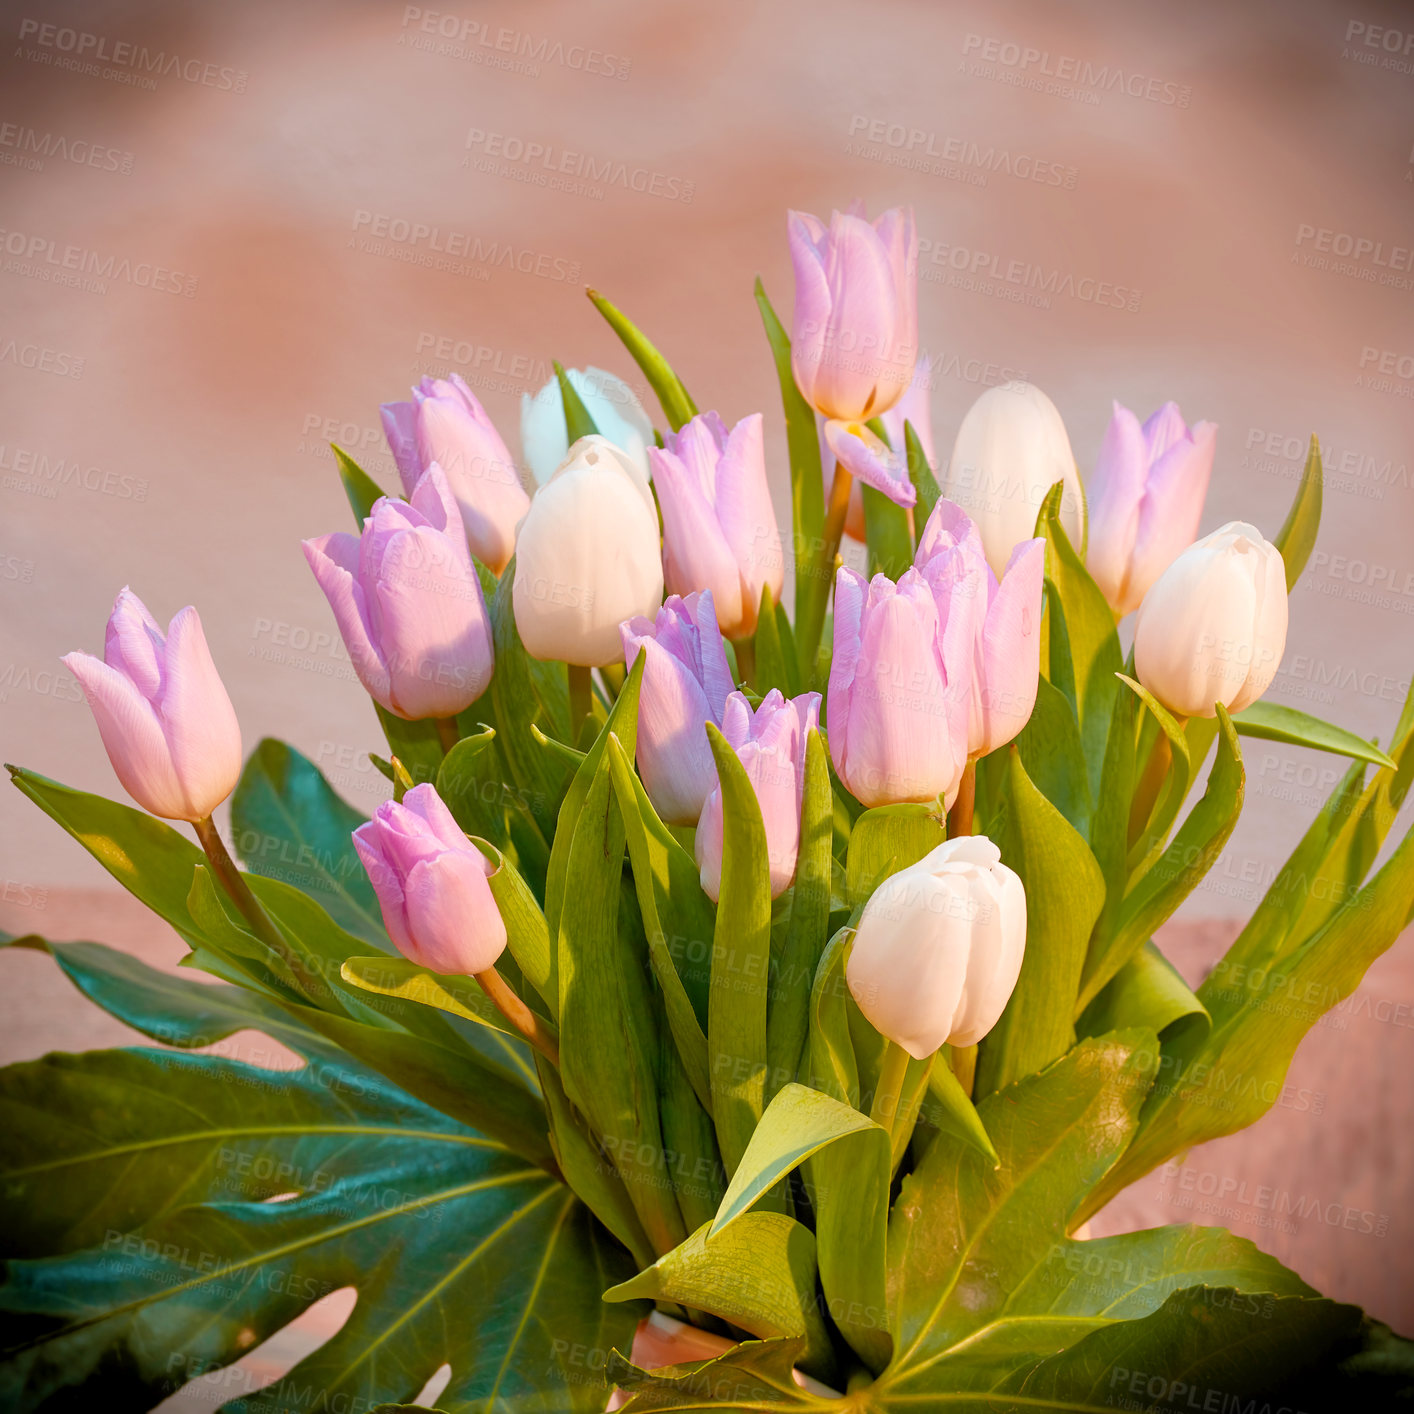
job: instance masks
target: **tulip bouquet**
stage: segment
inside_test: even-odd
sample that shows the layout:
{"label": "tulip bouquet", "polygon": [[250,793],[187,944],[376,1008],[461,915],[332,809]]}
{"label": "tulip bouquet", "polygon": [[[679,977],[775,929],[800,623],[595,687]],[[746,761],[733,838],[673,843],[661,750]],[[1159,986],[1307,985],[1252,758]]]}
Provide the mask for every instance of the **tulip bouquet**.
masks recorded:
{"label": "tulip bouquet", "polygon": [[[1283,654],[1288,596],[1318,533],[1322,475],[1315,441],[1294,505],[1274,539],[1238,522],[1195,542],[1217,431],[1167,405],[1143,423],[1118,405],[1085,494],[1057,407],[1025,383],[989,389],[965,417],[946,465],[935,463],[918,341],[912,216],[790,216],[797,297],[789,336],[757,283],[786,420],[792,523],[783,536],[768,493],[763,417],[700,412],[665,358],[613,304],[589,292],[662,403],[659,430],[613,375],[565,370],[523,409],[533,493],[477,398],[460,379],[429,380],[383,413],[404,496],[387,495],[336,448],[358,530],[305,541],[304,551],[387,738],[372,755],[392,795],[366,820],[294,748],[265,739],[242,766],[239,728],[192,607],[163,628],[126,588],[109,618],[103,657],[69,655],[132,808],[14,767],[15,784],[187,942],[197,983],[92,943],[13,942],[48,949],[84,995],[165,1047],[51,1056],[4,1072],[6,1409],[142,1409],[201,1375],[243,1410],[580,1410],[625,1409],[980,1410],[1224,1409],[1369,1407],[1409,1382],[1405,1342],[1220,1227],[1174,1226],[1091,1239],[1085,1222],[1123,1187],[1192,1146],[1255,1122],[1275,1101],[1299,1039],[1393,941],[1414,909],[1410,838],[1374,867],[1414,772],[1414,704],[1407,703],[1386,748],[1262,697]],[[1295,742],[1350,758],[1349,769],[1212,975],[1192,991],[1152,939],[1222,852],[1243,803],[1243,735]],[[231,1365],[324,1295],[349,1286],[358,1298],[340,1330],[268,1388],[223,1384]],[[253,1028],[297,1058],[259,1067],[223,1055],[219,1042]],[[228,796],[237,867],[211,815]]]}

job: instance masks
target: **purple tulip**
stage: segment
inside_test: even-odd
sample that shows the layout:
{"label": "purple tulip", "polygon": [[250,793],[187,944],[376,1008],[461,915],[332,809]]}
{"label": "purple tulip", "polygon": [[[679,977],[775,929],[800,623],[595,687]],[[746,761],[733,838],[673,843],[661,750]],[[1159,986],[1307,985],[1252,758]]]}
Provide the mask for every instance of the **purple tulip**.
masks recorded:
{"label": "purple tulip", "polygon": [[383,404],[381,412],[386,437],[409,496],[423,474],[434,463],[440,466],[457,501],[473,554],[499,576],[514,552],[516,528],[530,506],[513,459],[480,402],[458,374],[448,379],[423,378],[413,392],[413,401]]}
{"label": "purple tulip", "polygon": [[506,946],[507,934],[488,882],[491,863],[464,834],[432,785],[425,783],[408,790],[402,802],[384,801],[370,820],[353,832],[354,845],[376,892],[387,931],[400,952],[415,963],[442,974],[480,974],[493,966]]}
{"label": "purple tulip", "polygon": [[1000,582],[989,567],[978,527],[959,506],[943,497],[936,504],[920,539],[914,560],[939,603],[960,593],[982,595],[972,616],[975,631],[968,736],[969,755],[975,759],[1011,741],[1029,721],[1037,695],[1045,542],[1037,537],[1015,546]]}
{"label": "purple tulip", "polygon": [[416,485],[410,504],[385,497],[375,502],[359,537],[341,532],[302,542],[306,557],[331,606],[359,680],[375,701],[404,720],[455,716],[479,697],[491,678],[494,660],[490,622],[477,571],[472,561],[457,506],[440,467],[434,464]]}
{"label": "purple tulip", "polygon": [[767,484],[761,414],[752,414],[729,431],[716,411],[696,415],[676,433],[667,433],[664,448],[651,448],[649,454],[663,520],[664,579],[668,593],[684,596],[703,589],[711,589],[721,631],[732,638],[749,636],[755,629],[763,587],[768,585],[778,602],[784,577],[784,563],[778,526]]}
{"label": "purple tulip", "polygon": [[788,217],[788,233],[797,286],[792,333],[792,369],[801,394],[829,420],[863,421],[883,413],[900,400],[912,379],[917,351],[917,236],[912,209],[891,208],[870,224],[859,201],[845,214],[834,212],[828,228],[813,215],[791,211]]}
{"label": "purple tulip", "polygon": [[733,684],[714,609],[711,590],[685,597],[670,596],[653,621],[638,615],[620,626],[625,663],[631,669],[641,648],[647,651],[639,699],[636,760],[643,783],[660,817],[669,824],[696,826],[707,797],[716,785],[716,769],[704,725],[709,721],[720,727]]}
{"label": "purple tulip", "polygon": [[865,807],[943,797],[950,806],[966,768],[975,606],[980,592],[975,574],[940,601],[920,571],[910,568],[896,584],[880,573],[868,582],[857,572],[842,566],[836,577],[833,657],[828,689],[827,717],[830,752],[839,777]]}
{"label": "purple tulip", "polygon": [[1116,402],[1088,490],[1090,527],[1085,564],[1116,613],[1122,616],[1138,608],[1149,588],[1196,536],[1214,460],[1217,426],[1203,421],[1188,429],[1176,403],[1169,401],[1140,426],[1136,415]]}
{"label": "purple tulip", "polygon": [[211,658],[197,611],[188,605],[171,620],[166,636],[140,599],[125,586],[116,598],[107,626],[103,660],[82,652],[71,652],[62,659],[81,685],[98,726],[103,744],[120,782],[138,804],[156,816],[193,822],[204,819],[233,791],[241,771],[242,751],[240,731],[233,706]]}
{"label": "purple tulip", "polygon": [[[727,698],[721,731],[740,759],[753,786],[764,823],[773,899],[785,891],[794,878],[798,853],[806,744],[809,732],[818,727],[820,696],[813,692],[788,700],[773,688],[754,711],[744,694],[735,691]],[[720,896],[723,849],[723,808],[720,786],[715,786],[706,801],[695,837],[695,851],[703,889],[715,902]]]}

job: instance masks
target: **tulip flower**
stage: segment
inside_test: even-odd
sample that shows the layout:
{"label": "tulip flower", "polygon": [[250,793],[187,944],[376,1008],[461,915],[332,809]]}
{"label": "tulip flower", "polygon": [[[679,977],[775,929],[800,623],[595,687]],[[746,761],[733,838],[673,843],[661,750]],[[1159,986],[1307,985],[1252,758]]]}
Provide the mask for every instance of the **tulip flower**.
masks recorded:
{"label": "tulip flower", "polygon": [[1214,460],[1217,425],[1203,421],[1188,429],[1176,404],[1168,401],[1141,426],[1135,414],[1115,401],[1112,416],[1088,490],[1089,526],[1086,565],[1117,616],[1123,616],[1138,608],[1149,588],[1196,536]]}
{"label": "tulip flower", "polygon": [[716,412],[696,415],[677,432],[666,434],[664,447],[651,449],[649,455],[663,521],[663,561],[666,590],[678,596],[710,588],[721,631],[733,639],[749,636],[755,629],[763,587],[768,585],[778,602],[785,573],[778,524],[767,484],[761,414],[752,414],[729,431]]}
{"label": "tulip flower", "polygon": [[933,1055],[944,1042],[958,1047],[975,1044],[996,1025],[1016,985],[1026,945],[1027,916],[1025,890],[1019,877],[1000,861],[998,846],[983,836],[964,836],[938,845],[922,860],[884,880],[864,907],[846,967],[846,983],[865,1017],[880,1033],[917,1060]]}
{"label": "tulip flower", "polygon": [[472,553],[498,576],[514,552],[516,528],[530,503],[512,458],[482,405],[458,374],[448,380],[425,377],[413,391],[413,401],[384,404],[381,410],[384,429],[406,492],[410,497],[422,475],[434,463],[440,466],[457,501]]}
{"label": "tulip flower", "polygon": [[125,586],[117,597],[107,625],[103,660],[83,652],[71,652],[62,658],[83,689],[114,771],[131,797],[145,810],[163,818],[196,822],[206,820],[235,787],[241,772],[242,750],[240,730],[231,701],[213,663],[196,609],[188,605],[171,620],[166,635],[137,595]]}
{"label": "tulip flower", "polygon": [[835,211],[828,227],[812,214],[789,212],[788,235],[797,286],[791,346],[794,378],[805,399],[828,420],[863,421],[885,412],[900,400],[912,379],[917,351],[917,234],[911,209],[891,208],[872,223],[866,219],[862,203],[856,202],[845,215]]}
{"label": "tulip flower", "polygon": [[1251,525],[1234,520],[1200,540],[1179,555],[1147,593],[1140,607],[1135,630],[1135,669],[1140,682],[1172,712],[1184,717],[1214,717],[1217,702],[1236,713],[1256,701],[1273,681],[1284,649],[1289,617],[1284,564],[1280,552]]}
{"label": "tulip flower", "polygon": [[654,616],[663,598],[663,580],[657,515],[647,477],[632,459],[601,435],[579,438],[552,477],[537,492],[519,534],[513,590],[514,615],[524,647],[533,656],[588,667],[615,662],[622,650],[619,627],[628,618]]}
{"label": "tulip flower", "polygon": [[506,946],[507,932],[489,886],[490,862],[462,831],[432,785],[427,782],[409,789],[401,803],[387,801],[379,806],[373,818],[353,831],[353,843],[374,888],[388,933],[400,952],[415,963],[442,974],[478,974],[493,966]]}
{"label": "tulip flower", "polygon": [[[593,367],[566,370],[566,376],[594,422],[597,432],[621,450],[647,478],[650,471],[647,452],[654,443],[652,422],[628,384],[612,373]],[[552,377],[534,396],[522,394],[521,426],[523,455],[538,485],[545,484],[565,459],[569,449],[562,395],[557,377]]]}
{"label": "tulip flower", "polygon": [[[756,795],[765,828],[772,898],[780,896],[794,879],[798,854],[807,734],[818,726],[820,694],[812,692],[788,700],[773,688],[754,711],[743,693],[733,692],[726,700],[721,731],[742,762]],[[715,901],[720,895],[723,851],[723,806],[719,784],[708,795],[695,835],[695,852],[704,891]]]}
{"label": "tulip flower", "polygon": [[855,798],[867,807],[908,801],[927,802],[942,796],[951,806],[967,763],[975,618],[984,592],[975,574],[949,587],[940,600],[921,572],[910,568],[896,585],[881,573],[870,581],[846,566],[836,577],[834,644],[827,698],[827,736],[836,772]]}
{"label": "tulip flower", "polygon": [[490,680],[494,659],[489,615],[456,504],[441,468],[434,464],[415,486],[410,503],[380,497],[367,517],[360,537],[340,532],[302,542],[306,558],[330,604],[359,680],[378,704],[403,719],[450,718],[479,698]]}
{"label": "tulip flower", "polygon": [[978,528],[960,507],[944,498],[939,498],[919,540],[915,561],[945,614],[944,601],[963,591],[960,587],[971,582],[986,601],[978,603],[973,618],[974,632],[968,736],[968,755],[975,760],[1012,740],[1025,726],[1035,705],[1040,665],[1040,628],[1044,574],[1045,539],[1028,539],[1015,546],[1000,581],[986,561]]}
{"label": "tulip flower", "polygon": [[[929,398],[931,375],[929,359],[926,354],[919,357],[913,379],[902,399],[882,415],[890,446],[901,460],[906,475],[906,448],[905,423],[911,423],[918,437],[930,467],[936,465]],[[861,482],[852,485],[844,527],[845,533],[861,543],[866,539],[866,531]],[[826,497],[828,501],[835,471],[836,456],[826,436],[827,420],[817,414],[816,419]]]}
{"label": "tulip flower", "polygon": [[939,483],[942,495],[962,507],[979,528],[986,557],[994,572],[1001,577],[1016,545],[1033,537],[1040,506],[1056,481],[1064,482],[1060,521],[1078,553],[1084,536],[1084,498],[1070,444],[1059,410],[1043,392],[1029,383],[1015,381],[987,389],[968,410],[958,431],[950,461]]}
{"label": "tulip flower", "polygon": [[711,590],[684,597],[670,596],[653,621],[641,616],[628,620],[620,628],[625,664],[631,668],[642,648],[647,650],[639,697],[636,758],[644,786],[660,817],[669,824],[696,826],[706,800],[716,784],[716,768],[705,728],[708,720],[720,728],[733,683],[714,609]]}

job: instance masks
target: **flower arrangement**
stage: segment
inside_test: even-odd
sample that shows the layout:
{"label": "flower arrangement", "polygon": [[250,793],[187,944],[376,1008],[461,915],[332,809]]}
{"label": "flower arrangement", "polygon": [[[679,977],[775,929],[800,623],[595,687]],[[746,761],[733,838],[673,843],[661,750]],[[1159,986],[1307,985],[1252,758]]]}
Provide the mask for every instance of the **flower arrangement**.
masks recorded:
{"label": "flower arrangement", "polygon": [[[1414,911],[1410,837],[1373,868],[1414,772],[1414,701],[1384,748],[1263,697],[1284,651],[1288,597],[1318,534],[1322,471],[1315,441],[1289,517],[1273,538],[1236,521],[1195,542],[1217,431],[1167,404],[1144,422],[1118,404],[1087,489],[1055,404],[1026,383],[989,389],[965,416],[946,466],[935,466],[919,342],[912,214],[790,216],[797,293],[790,336],[756,285],[786,415],[792,522],[783,536],[769,498],[762,413],[728,422],[698,408],[663,356],[611,302],[589,291],[662,403],[661,431],[613,375],[565,370],[523,410],[533,495],[480,403],[461,380],[429,380],[382,415],[405,495],[388,496],[336,448],[357,527],[303,545],[383,730],[392,798],[365,820],[291,747],[266,739],[242,766],[240,730],[193,607],[162,627],[128,588],[117,597],[101,656],[68,655],[132,808],[13,766],[14,783],[186,941],[204,985],[97,945],[40,940],[85,996],[166,1047],[51,1056],[4,1072],[6,1407],[146,1409],[185,1380],[228,1366],[328,1291],[356,1287],[354,1313],[325,1345],[233,1409],[586,1410],[686,1409],[989,1410],[1165,1408],[1371,1408],[1408,1383],[1407,1343],[1223,1229],[1183,1225],[1090,1239],[1084,1223],[1123,1187],[1190,1146],[1252,1124],[1272,1105],[1302,1034],[1352,989]],[[1242,809],[1244,735],[1299,743],[1350,758],[1350,768],[1211,977],[1191,991],[1151,936],[1213,866]],[[281,1071],[198,1052],[246,1027],[267,1033],[303,1060]],[[838,563],[845,533],[863,538],[870,577]],[[229,796],[239,869],[211,817]],[[1117,624],[1138,612],[1128,656]]]}

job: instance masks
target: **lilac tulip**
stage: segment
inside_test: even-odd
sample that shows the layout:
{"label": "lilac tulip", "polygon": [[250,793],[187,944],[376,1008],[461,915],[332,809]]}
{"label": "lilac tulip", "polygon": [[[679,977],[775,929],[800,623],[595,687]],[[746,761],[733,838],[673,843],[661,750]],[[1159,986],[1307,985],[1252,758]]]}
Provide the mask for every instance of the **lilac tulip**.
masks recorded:
{"label": "lilac tulip", "polygon": [[432,785],[426,782],[409,790],[401,803],[387,801],[379,806],[373,818],[353,832],[354,846],[372,882],[389,935],[401,953],[414,962],[442,974],[477,974],[493,967],[506,945],[507,934],[489,885],[490,862],[464,834]]}
{"label": "lilac tulip", "polygon": [[[727,698],[722,725],[723,734],[741,761],[757,797],[765,829],[772,898],[780,896],[794,879],[798,854],[806,745],[809,732],[818,727],[820,697],[814,691],[786,701],[778,689],[772,689],[754,711],[744,694],[735,691]],[[723,852],[723,807],[720,786],[716,786],[707,798],[695,835],[695,851],[703,889],[715,902],[720,896]]]}
{"label": "lilac tulip", "polygon": [[410,504],[384,497],[375,502],[359,537],[341,532],[302,542],[306,558],[331,606],[358,678],[375,702],[404,720],[455,716],[479,697],[490,680],[494,659],[490,621],[476,568],[472,561],[457,506],[440,467],[434,464],[416,485]]}
{"label": "lilac tulip", "polygon": [[670,596],[652,621],[639,615],[620,626],[626,667],[631,668],[643,648],[646,656],[639,698],[636,757],[642,781],[660,817],[671,825],[696,826],[707,798],[716,785],[716,770],[705,727],[708,720],[720,727],[733,683],[714,609],[711,590],[685,597]]}
{"label": "lilac tulip", "polygon": [[677,432],[667,434],[664,447],[649,450],[663,521],[664,582],[670,594],[687,595],[702,589],[711,589],[721,631],[732,638],[749,636],[755,629],[763,587],[769,585],[774,600],[779,600],[784,574],[781,540],[767,484],[761,414],[745,417],[729,432],[717,412],[696,415]]}
{"label": "lilac tulip", "polygon": [[973,614],[974,638],[968,736],[968,754],[975,759],[1011,741],[1027,723],[1034,707],[1038,683],[1045,540],[1038,538],[1023,541],[1013,549],[1000,582],[989,566],[978,527],[958,505],[944,498],[938,500],[919,540],[915,561],[939,601],[962,591],[959,586],[973,584],[982,598]]}
{"label": "lilac tulip", "polygon": [[171,620],[166,636],[140,599],[125,586],[116,598],[107,626],[103,660],[82,652],[71,652],[62,659],[81,685],[99,729],[102,742],[120,782],[138,804],[156,816],[193,822],[207,818],[231,792],[239,779],[242,757],[240,730],[233,707],[211,657],[197,611],[188,605]]}
{"label": "lilac tulip", "polygon": [[827,727],[831,756],[842,782],[865,807],[942,798],[951,805],[966,768],[975,608],[980,593],[976,575],[957,585],[941,605],[921,572],[910,568],[896,584],[880,573],[871,581],[845,566],[836,577],[833,657],[828,688]]}
{"label": "lilac tulip", "polygon": [[466,534],[473,554],[499,576],[514,551],[516,530],[530,503],[510,454],[482,405],[458,374],[448,379],[423,378],[413,390],[413,401],[384,404],[381,411],[385,432],[406,491],[410,496],[424,472],[434,463],[440,466],[457,501]]}
{"label": "lilac tulip", "polygon": [[1213,465],[1217,427],[1204,421],[1188,428],[1176,403],[1169,401],[1141,425],[1133,412],[1116,402],[1088,490],[1090,525],[1086,566],[1118,616],[1137,609],[1150,587],[1196,536]]}

